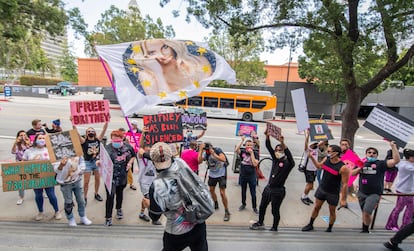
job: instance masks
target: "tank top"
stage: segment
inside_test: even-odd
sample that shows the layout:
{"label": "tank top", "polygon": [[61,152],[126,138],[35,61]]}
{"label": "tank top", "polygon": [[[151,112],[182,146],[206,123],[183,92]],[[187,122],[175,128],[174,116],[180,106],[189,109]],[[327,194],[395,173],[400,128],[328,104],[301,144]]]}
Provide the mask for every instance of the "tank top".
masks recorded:
{"label": "tank top", "polygon": [[340,190],[341,178],[341,176],[339,172],[341,167],[345,165],[344,162],[341,161],[335,164],[331,163],[330,159],[328,157],[327,160],[323,163],[322,168],[324,170],[320,185],[323,190],[328,193],[335,194],[339,194]]}

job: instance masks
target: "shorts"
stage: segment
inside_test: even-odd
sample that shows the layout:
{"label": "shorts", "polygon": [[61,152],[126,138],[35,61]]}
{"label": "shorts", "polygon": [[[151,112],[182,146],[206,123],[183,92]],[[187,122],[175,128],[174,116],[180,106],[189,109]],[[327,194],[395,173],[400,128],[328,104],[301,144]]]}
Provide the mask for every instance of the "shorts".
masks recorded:
{"label": "shorts", "polygon": [[314,195],[315,197],[316,198],[323,201],[327,201],[328,204],[332,206],[337,206],[339,202],[339,193],[337,194],[328,193],[324,191],[321,187],[320,188],[319,186]]}
{"label": "shorts", "polygon": [[215,187],[219,182],[219,188],[226,188],[226,180],[225,176],[220,177],[216,178],[209,177],[208,182],[208,186],[213,187]]}
{"label": "shorts", "polygon": [[316,171],[313,171],[305,170],[304,175],[305,173],[305,177],[306,183],[313,183],[315,181],[316,175]]}
{"label": "shorts", "polygon": [[149,194],[149,192],[151,184],[146,184],[140,183],[140,188],[141,192],[144,196]]}
{"label": "shorts", "polygon": [[96,160],[92,160],[88,161],[85,160],[85,172],[91,172],[97,170],[98,170],[98,168],[96,164]]}
{"label": "shorts", "polygon": [[368,195],[358,191],[358,198],[360,206],[362,211],[368,213],[368,214],[372,214],[374,210],[377,206],[380,201],[380,195],[376,194],[372,194]]}

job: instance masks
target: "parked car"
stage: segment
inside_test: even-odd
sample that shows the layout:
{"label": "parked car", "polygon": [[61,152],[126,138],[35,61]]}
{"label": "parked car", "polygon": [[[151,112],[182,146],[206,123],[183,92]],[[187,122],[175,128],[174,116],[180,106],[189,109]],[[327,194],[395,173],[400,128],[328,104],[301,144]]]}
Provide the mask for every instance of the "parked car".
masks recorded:
{"label": "parked car", "polygon": [[48,92],[49,94],[53,94],[64,95],[66,92],[66,95],[74,95],[78,93],[79,92],[77,88],[73,86],[56,86],[48,88]]}
{"label": "parked car", "polygon": [[93,92],[95,94],[103,94],[103,87],[96,87]]}

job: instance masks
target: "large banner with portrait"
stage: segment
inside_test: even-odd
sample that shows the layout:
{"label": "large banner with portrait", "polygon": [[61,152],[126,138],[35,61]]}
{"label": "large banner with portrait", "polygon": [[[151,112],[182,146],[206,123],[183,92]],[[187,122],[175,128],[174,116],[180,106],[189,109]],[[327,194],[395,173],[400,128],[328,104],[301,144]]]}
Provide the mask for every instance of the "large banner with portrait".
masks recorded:
{"label": "large banner with portrait", "polygon": [[231,83],[236,82],[235,73],[228,64],[225,59],[214,52],[189,40],[152,39],[111,45],[95,46],[99,55],[109,66],[114,78],[113,81],[115,85],[117,98],[122,109],[125,115],[130,115],[148,106],[165,103],[175,102],[198,94],[213,80],[221,79]]}

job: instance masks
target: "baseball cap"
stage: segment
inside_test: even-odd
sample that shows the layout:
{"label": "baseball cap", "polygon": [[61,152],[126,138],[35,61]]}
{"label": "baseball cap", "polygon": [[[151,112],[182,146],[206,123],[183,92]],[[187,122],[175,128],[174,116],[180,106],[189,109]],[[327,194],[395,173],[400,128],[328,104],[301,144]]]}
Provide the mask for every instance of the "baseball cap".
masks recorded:
{"label": "baseball cap", "polygon": [[172,155],[173,157],[172,151],[169,145],[163,142],[158,142],[151,147],[150,152],[150,157],[154,165],[157,170],[162,170],[166,169],[170,167],[172,162]]}
{"label": "baseball cap", "polygon": [[57,126],[60,126],[60,119],[55,119],[57,120],[54,120],[51,122]]}
{"label": "baseball cap", "polygon": [[132,120],[131,123],[131,125],[136,125],[137,127],[138,123],[136,120]]}

